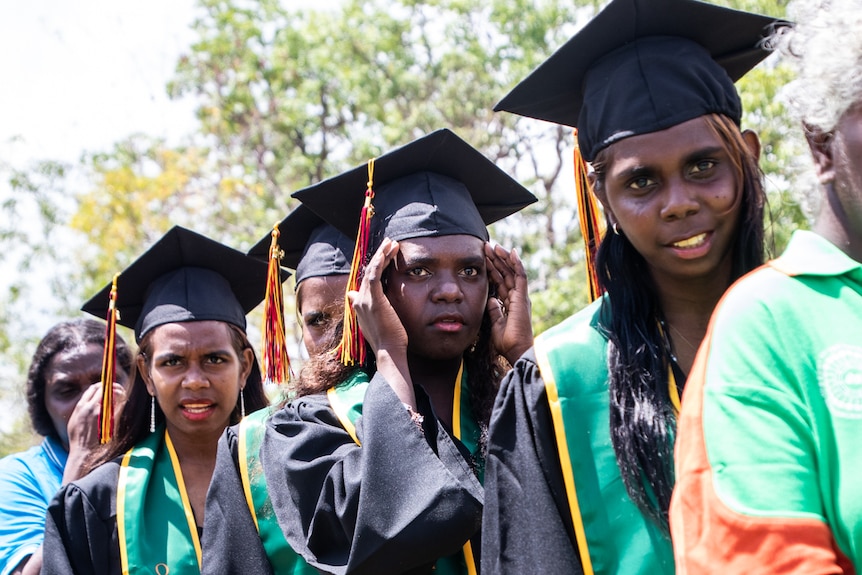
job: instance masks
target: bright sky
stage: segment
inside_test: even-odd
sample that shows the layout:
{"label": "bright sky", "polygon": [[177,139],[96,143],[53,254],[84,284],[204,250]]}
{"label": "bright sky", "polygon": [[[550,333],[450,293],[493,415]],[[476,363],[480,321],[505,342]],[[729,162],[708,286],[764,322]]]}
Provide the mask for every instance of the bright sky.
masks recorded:
{"label": "bright sky", "polygon": [[74,162],[86,151],[107,150],[115,142],[134,132],[143,132],[174,141],[194,128],[193,106],[192,102],[171,102],[166,95],[165,85],[172,75],[177,58],[191,43],[193,36],[189,27],[194,17],[193,0],[150,0],[146,2],[131,2],[112,0],[38,0],[34,2],[7,2],[0,24],[0,158],[19,166],[31,159],[56,159]]}

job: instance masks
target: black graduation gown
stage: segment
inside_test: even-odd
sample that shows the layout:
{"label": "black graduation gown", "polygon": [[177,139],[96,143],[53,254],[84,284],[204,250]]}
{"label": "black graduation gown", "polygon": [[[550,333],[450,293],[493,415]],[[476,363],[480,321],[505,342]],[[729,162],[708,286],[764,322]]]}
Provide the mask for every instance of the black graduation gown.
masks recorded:
{"label": "black graduation gown", "polygon": [[504,379],[496,399],[490,426],[485,476],[485,505],[483,519],[482,575],[534,573],[577,575],[583,573],[568,505],[545,387],[532,348],[519,359]]}
{"label": "black graduation gown", "polygon": [[[417,388],[419,411],[425,415],[424,434],[416,427],[403,405],[379,373],[370,381],[356,429],[362,447],[356,445],[333,412],[325,393],[299,398],[274,414],[268,422],[260,456],[275,514],[291,547],[323,573],[378,574],[430,573],[436,559],[458,552],[470,537],[479,562],[482,488],[472,469],[467,450],[439,424],[424,393]],[[220,444],[216,470],[207,499],[203,561],[203,574],[272,573],[248,510],[236,467],[236,438],[233,430]]]}
{"label": "black graduation gown", "polygon": [[43,564],[41,573],[48,575],[112,575],[121,573],[116,515],[116,493],[120,468],[119,459],[100,466],[84,477],[63,487],[54,498],[48,509],[43,547]]}

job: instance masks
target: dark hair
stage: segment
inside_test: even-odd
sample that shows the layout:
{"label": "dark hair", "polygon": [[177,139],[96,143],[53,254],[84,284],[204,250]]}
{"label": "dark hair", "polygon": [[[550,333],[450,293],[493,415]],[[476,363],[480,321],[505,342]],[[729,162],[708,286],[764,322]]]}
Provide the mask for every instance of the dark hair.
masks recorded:
{"label": "dark hair", "polygon": [[[611,310],[609,324],[604,326],[609,340],[608,358],[611,437],[618,465],[628,493],[643,513],[668,533],[668,508],[674,483],[673,458],[676,418],[668,390],[669,353],[660,326],[664,314],[646,262],[624,235],[607,233],[599,247],[596,262],[598,281],[606,291]],[[749,150],[738,127],[725,116],[714,114],[705,117],[709,125],[721,139],[733,161],[742,190],[740,219],[732,248],[732,281],[761,264],[764,258],[764,194],[761,171],[756,158]],[[596,191],[601,189],[608,156],[604,149],[593,163],[596,174]]]}
{"label": "dark hair", "polygon": [[[33,429],[39,434],[46,437],[59,437],[45,405],[45,392],[48,374],[47,369],[54,356],[63,351],[85,345],[92,344],[104,347],[106,329],[105,324],[96,320],[83,318],[58,323],[49,330],[39,343],[32,358],[28,373],[26,392],[29,413]],[[117,363],[128,375],[132,366],[132,353],[124,340],[118,335],[116,339],[116,353]]]}
{"label": "dark hair", "polygon": [[[116,423],[114,439],[102,448],[95,451],[87,463],[86,472],[123,454],[145,438],[149,434],[151,405],[151,397],[136,362],[133,367],[131,386],[127,393],[127,401]],[[247,379],[243,391],[246,415],[268,406],[268,401],[264,392],[261,375],[256,356],[245,332],[235,325],[224,322],[230,332],[232,346],[239,356],[246,349],[252,349],[253,354],[251,371]],[[141,340],[139,344],[138,356],[143,358],[148,367],[152,359],[152,335],[155,330],[151,330]],[[231,425],[239,422],[241,417],[238,400],[230,419]],[[156,401],[156,425],[164,424],[164,416]]]}

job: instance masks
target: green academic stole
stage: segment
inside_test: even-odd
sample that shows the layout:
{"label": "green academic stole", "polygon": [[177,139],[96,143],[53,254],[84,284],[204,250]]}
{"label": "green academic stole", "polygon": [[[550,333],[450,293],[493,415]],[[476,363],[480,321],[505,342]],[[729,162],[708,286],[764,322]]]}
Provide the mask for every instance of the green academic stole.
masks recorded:
{"label": "green academic stole", "polygon": [[266,481],[260,458],[260,449],[266,429],[266,422],[273,410],[269,408],[260,410],[244,418],[239,424],[238,453],[241,479],[247,504],[264,548],[275,575],[311,575],[319,573],[306,563],[289,545],[278,522],[268,493]]}
{"label": "green academic stole", "polygon": [[177,456],[167,430],[160,429],[129,450],[122,458],[117,490],[117,523],[122,575],[153,574],[162,575],[195,574],[200,573],[201,548],[196,525]]}
{"label": "green academic stole", "polygon": [[674,574],[673,557],[670,541],[654,524],[643,516],[627,494],[617,463],[610,436],[607,360],[607,341],[599,332],[600,300],[590,306],[594,313],[581,312],[536,338],[534,349],[536,358],[546,389],[570,512],[585,575],[604,574]]}
{"label": "green academic stole", "polygon": [[[369,382],[367,376],[362,372],[357,372],[352,378],[328,391],[328,398],[333,409],[343,426],[358,445],[361,445],[355,430],[356,421],[362,413],[362,404]],[[480,430],[475,420],[470,402],[468,379],[462,362],[457,377],[457,383],[454,387],[453,410],[453,435],[461,441],[478,462]],[[471,543],[468,539],[464,547],[463,552],[439,559],[435,566],[435,575],[458,575],[462,574],[473,575],[477,574]],[[480,480],[483,468],[480,464]]]}

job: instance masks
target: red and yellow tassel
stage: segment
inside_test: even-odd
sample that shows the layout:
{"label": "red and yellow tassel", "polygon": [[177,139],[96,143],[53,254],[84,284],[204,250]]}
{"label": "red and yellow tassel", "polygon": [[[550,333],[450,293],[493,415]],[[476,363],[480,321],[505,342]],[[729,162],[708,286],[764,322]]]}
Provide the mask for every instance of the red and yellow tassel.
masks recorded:
{"label": "red and yellow tassel", "polygon": [[278,224],[274,224],[271,234],[271,243],[269,251],[267,281],[263,315],[264,327],[262,337],[262,349],[263,377],[265,383],[281,385],[287,383],[292,375],[287,348],[284,312],[283,288],[281,280],[281,260],[284,254],[278,244],[278,239],[280,235]]}
{"label": "red and yellow tassel", "polygon": [[595,266],[597,250],[605,230],[600,215],[596,198],[589,180],[586,163],[581,154],[577,139],[577,129],[574,129],[574,171],[580,228],[584,241],[586,270],[590,301],[594,301],[601,295],[602,291],[599,286]]}
{"label": "red and yellow tassel", "polygon": [[109,296],[109,302],[106,320],[106,331],[101,374],[102,394],[99,422],[100,443],[104,444],[109,442],[113,437],[114,425],[114,403],[113,384],[116,378],[116,324],[118,313],[116,308],[118,273],[114,276]]}
{"label": "red and yellow tassel", "polygon": [[[368,178],[364,204],[362,209],[347,288],[347,291],[358,291],[361,281],[367,257],[370,239],[371,221],[374,214],[374,208],[372,202],[374,197],[373,182],[374,160],[368,161]],[[348,299],[345,294],[343,329],[342,339],[337,349],[340,359],[344,365],[363,365],[366,360],[366,350],[365,341],[357,320],[356,315]]]}

